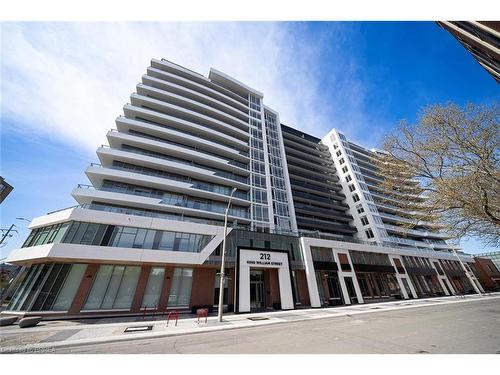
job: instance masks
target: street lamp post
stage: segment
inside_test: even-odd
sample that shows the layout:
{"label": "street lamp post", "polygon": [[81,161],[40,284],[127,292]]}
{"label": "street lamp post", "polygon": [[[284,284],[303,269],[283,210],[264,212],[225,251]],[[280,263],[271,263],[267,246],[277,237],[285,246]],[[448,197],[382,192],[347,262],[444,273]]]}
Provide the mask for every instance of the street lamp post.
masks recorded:
{"label": "street lamp post", "polygon": [[219,297],[218,312],[218,322],[222,322],[223,308],[224,289],[225,279],[225,254],[226,248],[227,226],[228,214],[234,192],[236,191],[236,188],[233,188],[229,200],[227,207],[225,211],[224,228],[224,232],[222,250],[221,264],[220,279]]}

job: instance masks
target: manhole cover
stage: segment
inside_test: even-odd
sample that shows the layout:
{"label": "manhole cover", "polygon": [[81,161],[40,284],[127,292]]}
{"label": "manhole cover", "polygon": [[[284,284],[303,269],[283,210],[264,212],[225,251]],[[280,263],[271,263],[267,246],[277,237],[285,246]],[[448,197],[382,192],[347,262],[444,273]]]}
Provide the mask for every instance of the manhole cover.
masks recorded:
{"label": "manhole cover", "polygon": [[124,332],[126,333],[135,332],[151,331],[153,327],[152,325],[147,325],[149,326],[143,326],[127,327]]}
{"label": "manhole cover", "polygon": [[270,318],[266,317],[251,317],[246,319],[253,321],[267,320]]}

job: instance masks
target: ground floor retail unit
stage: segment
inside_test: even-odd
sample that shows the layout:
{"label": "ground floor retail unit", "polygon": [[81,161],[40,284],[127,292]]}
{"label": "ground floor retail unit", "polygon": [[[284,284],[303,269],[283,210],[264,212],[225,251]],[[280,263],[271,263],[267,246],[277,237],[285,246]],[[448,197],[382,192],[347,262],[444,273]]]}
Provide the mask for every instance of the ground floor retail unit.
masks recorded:
{"label": "ground floor retail unit", "polygon": [[[239,313],[246,312],[346,305],[391,300],[440,296],[475,292],[476,286],[457,259],[447,253],[417,251],[302,237],[288,242],[277,239],[259,241],[245,233],[243,241],[233,241],[228,250],[224,296],[224,306],[227,311]],[[26,264],[15,281],[15,291],[4,314],[42,315],[49,317],[80,317],[140,314],[173,310],[193,312],[201,306],[213,311],[217,308],[220,290],[220,247],[200,264],[176,263],[138,263],[95,261],[41,260]]]}

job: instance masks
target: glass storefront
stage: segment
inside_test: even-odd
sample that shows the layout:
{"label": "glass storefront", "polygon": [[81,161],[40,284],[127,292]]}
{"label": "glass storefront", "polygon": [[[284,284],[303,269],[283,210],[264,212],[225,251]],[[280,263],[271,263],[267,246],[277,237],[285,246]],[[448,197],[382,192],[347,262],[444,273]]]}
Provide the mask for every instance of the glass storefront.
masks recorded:
{"label": "glass storefront", "polygon": [[85,304],[83,310],[119,309],[130,309],[139,277],[140,271],[140,266],[105,265],[101,265],[96,276],[91,290],[88,296]]}
{"label": "glass storefront", "polygon": [[396,278],[394,274],[373,272],[357,272],[356,274],[363,298],[366,299],[374,299],[397,298],[402,298],[402,294]]}
{"label": "glass storefront", "polygon": [[161,293],[163,286],[165,275],[165,268],[159,267],[152,267],[150,273],[147,284],[145,290],[142,303],[142,307],[153,307],[158,306]]}
{"label": "glass storefront", "polygon": [[345,303],[339,279],[337,272],[328,271],[320,270],[316,270],[315,274],[321,306],[334,306],[341,305],[345,304]]}
{"label": "glass storefront", "polygon": [[69,309],[80,284],[87,266],[86,264],[38,264],[30,267],[24,270],[24,274],[19,276],[23,279],[13,296],[11,301],[6,310],[35,311],[64,311]]}

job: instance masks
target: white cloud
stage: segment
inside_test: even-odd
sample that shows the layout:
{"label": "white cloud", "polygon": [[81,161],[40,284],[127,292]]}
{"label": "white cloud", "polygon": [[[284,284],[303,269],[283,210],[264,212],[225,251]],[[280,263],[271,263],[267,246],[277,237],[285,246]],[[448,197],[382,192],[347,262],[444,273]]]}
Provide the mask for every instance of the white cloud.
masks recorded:
{"label": "white cloud", "polygon": [[[356,63],[348,58],[342,49],[346,42],[346,33],[334,24],[326,31],[311,33],[304,24],[270,23],[26,23],[18,24],[4,23],[2,27],[2,111],[4,131],[14,131],[68,142],[85,152],[93,152],[101,143],[106,143],[105,132],[114,126],[114,120],[119,115],[152,58],[165,58],[206,75],[210,67],[217,68],[264,93],[266,104],[280,112],[281,122],[322,137],[334,125],[353,137],[361,128],[369,125],[363,111],[364,87],[357,77]],[[327,50],[329,59],[324,58]]]}

